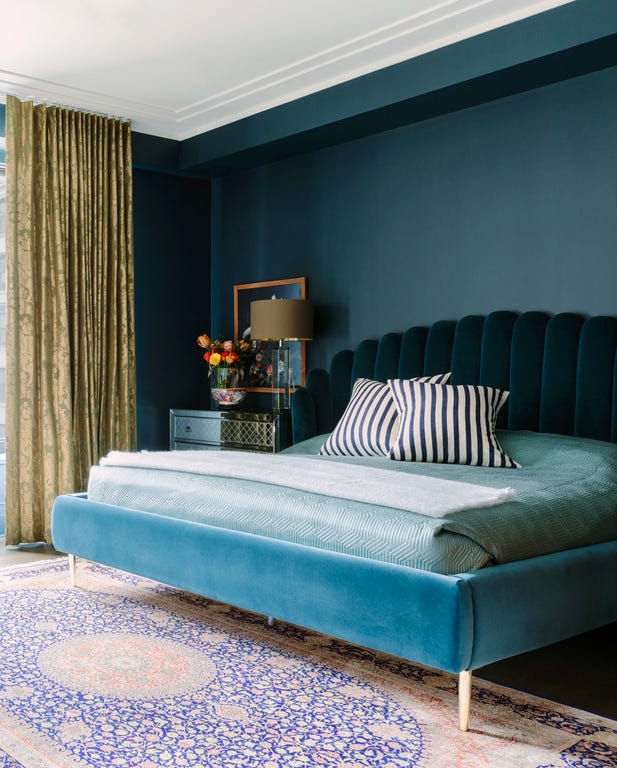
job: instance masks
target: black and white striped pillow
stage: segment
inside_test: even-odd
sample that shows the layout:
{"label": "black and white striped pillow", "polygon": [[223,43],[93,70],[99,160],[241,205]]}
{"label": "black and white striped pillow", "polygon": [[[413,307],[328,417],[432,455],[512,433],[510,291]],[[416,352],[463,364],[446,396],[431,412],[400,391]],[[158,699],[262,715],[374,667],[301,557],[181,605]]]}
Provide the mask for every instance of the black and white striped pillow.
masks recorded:
{"label": "black and white striped pillow", "polygon": [[[320,449],[320,454],[338,456],[370,456],[377,455],[387,456],[393,439],[397,433],[398,413],[391,391],[387,384],[359,377],[354,384],[350,401],[336,427]],[[411,380],[439,384],[447,382],[450,376],[450,372],[429,377],[422,377]]]}
{"label": "black and white striped pillow", "polygon": [[495,435],[495,427],[497,414],[508,398],[509,392],[485,386],[469,385],[443,386],[397,379],[388,381],[400,418],[398,431],[389,451],[390,458],[395,460],[463,464],[482,466],[517,468],[521,466],[504,452]]}

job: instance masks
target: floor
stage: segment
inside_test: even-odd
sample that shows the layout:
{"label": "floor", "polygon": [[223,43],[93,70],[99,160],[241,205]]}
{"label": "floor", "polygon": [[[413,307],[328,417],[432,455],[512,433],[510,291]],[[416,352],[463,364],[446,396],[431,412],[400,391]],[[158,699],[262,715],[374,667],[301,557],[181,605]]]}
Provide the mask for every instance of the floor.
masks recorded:
{"label": "floor", "polygon": [[478,676],[507,686],[533,693],[548,699],[566,704],[570,706],[617,720],[617,622],[605,627],[565,641],[485,667],[477,672]]}
{"label": "floor", "polygon": [[4,537],[0,535],[0,567],[26,563],[63,556],[48,545],[43,543],[37,544],[20,545],[19,547],[11,546],[5,546]]}
{"label": "floor", "polygon": [[[485,667],[475,673],[480,677],[514,688],[525,691],[590,712],[617,720],[617,622],[603,628],[557,644]],[[0,567],[52,558],[60,555],[46,544],[5,547],[4,540],[0,537]]]}

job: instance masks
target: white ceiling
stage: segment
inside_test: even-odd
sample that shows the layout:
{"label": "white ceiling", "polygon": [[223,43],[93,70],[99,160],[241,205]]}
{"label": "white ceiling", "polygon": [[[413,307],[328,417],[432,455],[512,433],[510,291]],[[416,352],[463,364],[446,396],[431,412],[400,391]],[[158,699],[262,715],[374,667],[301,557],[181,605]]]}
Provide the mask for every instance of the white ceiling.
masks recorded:
{"label": "white ceiling", "polygon": [[18,0],[0,0],[0,94],[13,94],[23,99],[60,104],[130,119],[135,130],[175,139],[184,139],[288,101],[573,0],[174,0]]}

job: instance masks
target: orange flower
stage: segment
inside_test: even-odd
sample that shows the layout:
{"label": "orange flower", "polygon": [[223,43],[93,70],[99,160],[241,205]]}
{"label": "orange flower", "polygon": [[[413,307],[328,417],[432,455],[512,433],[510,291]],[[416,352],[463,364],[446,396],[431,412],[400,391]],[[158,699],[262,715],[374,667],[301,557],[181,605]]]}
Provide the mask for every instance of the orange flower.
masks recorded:
{"label": "orange flower", "polygon": [[211,342],[210,337],[206,334],[201,334],[197,339],[197,343],[200,347],[208,349],[211,345]]}
{"label": "orange flower", "polygon": [[213,339],[207,334],[201,334],[197,339],[197,343],[204,351],[202,354],[203,359],[208,363],[211,373],[213,369],[220,366],[222,368],[232,368],[241,375],[243,374],[243,358],[250,349],[250,344],[244,340],[238,341],[218,337]]}

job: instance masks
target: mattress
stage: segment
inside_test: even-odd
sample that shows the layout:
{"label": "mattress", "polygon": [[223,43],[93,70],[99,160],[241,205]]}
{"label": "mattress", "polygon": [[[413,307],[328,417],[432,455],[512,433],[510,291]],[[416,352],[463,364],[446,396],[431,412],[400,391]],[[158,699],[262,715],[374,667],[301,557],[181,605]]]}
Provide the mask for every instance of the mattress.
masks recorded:
{"label": "mattress", "polygon": [[[349,554],[449,574],[469,571],[497,562],[506,562],[617,538],[617,446],[592,440],[524,432],[498,433],[504,449],[523,465],[520,470],[398,462],[378,457],[319,457],[319,461],[353,463],[369,474],[373,468],[390,470],[393,484],[401,472],[494,488],[513,487],[515,499],[486,507],[461,509],[436,517],[389,506],[341,498],[318,492],[231,477],[199,475],[188,472],[120,466],[98,466],[92,468],[87,497],[93,500]],[[283,456],[316,457],[325,436],[319,436],[284,451]]]}

